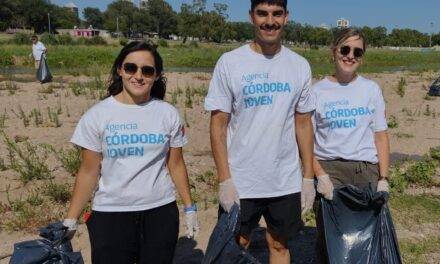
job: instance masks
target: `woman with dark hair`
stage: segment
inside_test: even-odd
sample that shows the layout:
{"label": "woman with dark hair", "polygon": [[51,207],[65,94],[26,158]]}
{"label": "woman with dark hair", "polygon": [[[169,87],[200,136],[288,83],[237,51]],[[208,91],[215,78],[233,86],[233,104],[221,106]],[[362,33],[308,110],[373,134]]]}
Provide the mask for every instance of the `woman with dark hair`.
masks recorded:
{"label": "woman with dark hair", "polygon": [[67,216],[64,222],[72,237],[76,229],[77,220],[86,204],[93,194],[92,212],[87,224],[91,245],[92,263],[172,263],[174,251],[178,236],[179,218],[175,195],[175,186],[181,197],[184,205],[187,236],[192,237],[198,232],[197,209],[191,201],[187,172],[182,153],[182,148],[187,142],[178,111],[172,106],[162,100],[165,94],[166,80],[163,74],[163,61],[155,47],[144,42],[135,41],[130,43],[123,48],[115,61],[112,69],[107,98],[95,105],[85,113],[79,122],[70,142],[82,148],[82,161],[76,180]]}
{"label": "woman with dark hair", "polygon": [[[388,177],[390,151],[385,112],[385,104],[381,89],[377,83],[359,75],[357,71],[362,62],[366,49],[366,39],[359,30],[349,28],[341,31],[333,43],[332,54],[336,72],[313,85],[312,90],[316,95],[317,105],[313,118],[315,137],[314,161],[313,168],[318,181],[317,190],[324,198],[332,200],[334,188],[350,184],[362,189],[369,186],[375,191],[389,192]],[[323,225],[322,213],[317,203],[318,253],[321,263],[327,263]],[[313,180],[308,183],[304,191],[314,193],[314,185]]]}

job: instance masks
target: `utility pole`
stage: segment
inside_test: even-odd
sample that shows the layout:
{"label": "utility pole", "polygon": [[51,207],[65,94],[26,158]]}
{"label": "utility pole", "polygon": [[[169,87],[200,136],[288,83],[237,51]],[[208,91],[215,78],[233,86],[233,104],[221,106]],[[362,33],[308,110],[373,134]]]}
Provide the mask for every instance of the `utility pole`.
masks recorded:
{"label": "utility pole", "polygon": [[119,36],[119,17],[116,17],[116,24],[117,28],[116,31],[118,34]]}
{"label": "utility pole", "polygon": [[46,14],[48,15],[48,29],[50,35],[51,33],[51,26],[50,17],[50,13]]}
{"label": "utility pole", "polygon": [[432,21],[430,24],[431,29],[430,32],[431,30],[430,35],[429,42],[429,46],[432,47],[432,41],[433,29],[432,31],[434,23]]}

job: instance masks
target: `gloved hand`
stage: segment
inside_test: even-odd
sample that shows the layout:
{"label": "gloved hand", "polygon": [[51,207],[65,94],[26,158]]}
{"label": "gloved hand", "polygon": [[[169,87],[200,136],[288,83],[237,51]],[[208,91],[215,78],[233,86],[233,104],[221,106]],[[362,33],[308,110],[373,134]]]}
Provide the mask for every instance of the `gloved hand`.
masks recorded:
{"label": "gloved hand", "polygon": [[377,192],[385,192],[389,193],[389,184],[387,180],[385,179],[381,179],[383,180],[379,180],[377,186]]}
{"label": "gloved hand", "polygon": [[219,183],[219,202],[223,209],[228,212],[230,211],[234,203],[240,204],[239,196],[231,178]]}
{"label": "gloved hand", "polygon": [[184,208],[185,216],[186,230],[186,234],[187,238],[193,238],[197,236],[199,232],[200,228],[197,215],[197,207],[194,205],[190,206],[192,207]]}
{"label": "gloved hand", "polygon": [[69,240],[73,238],[78,226],[77,221],[76,219],[66,219],[63,221],[63,225],[68,228],[66,235],[66,239],[67,237]]}
{"label": "gloved hand", "polygon": [[317,191],[323,195],[325,199],[330,200],[334,199],[333,198],[333,194],[334,188],[333,183],[332,183],[328,174],[323,174],[325,175],[317,176],[318,181],[317,190]]}
{"label": "gloved hand", "polygon": [[302,214],[303,214],[309,210],[312,209],[316,194],[314,183],[314,179],[304,178],[303,177],[301,196],[301,202]]}

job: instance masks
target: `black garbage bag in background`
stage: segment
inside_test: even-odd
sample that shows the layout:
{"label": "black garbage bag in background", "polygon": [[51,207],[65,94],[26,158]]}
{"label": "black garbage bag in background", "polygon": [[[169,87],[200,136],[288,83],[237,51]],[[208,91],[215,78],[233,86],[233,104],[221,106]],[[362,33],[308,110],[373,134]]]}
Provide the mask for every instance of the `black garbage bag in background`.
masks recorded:
{"label": "black garbage bag in background", "polygon": [[234,204],[229,214],[226,212],[221,215],[210,237],[204,258],[203,259],[202,264],[259,264],[260,262],[252,256],[236,242],[236,238],[240,226],[238,222],[239,216],[239,205]]}
{"label": "black garbage bag in background", "polygon": [[70,240],[66,238],[67,229],[61,222],[57,222],[40,229],[40,236],[44,238],[30,241],[26,241],[14,244],[14,251],[9,264],[34,264],[38,263],[45,264],[84,264],[83,259],[80,252],[73,252]]}
{"label": "black garbage bag in background", "polygon": [[41,83],[45,83],[53,81],[52,80],[52,76],[49,69],[46,59],[43,52],[40,60],[39,67],[36,74],[37,78]]}
{"label": "black garbage bag in background", "polygon": [[380,264],[384,263],[389,264],[402,264],[395,231],[390,213],[386,203],[388,199],[388,193],[384,192],[373,192],[370,187],[363,190],[351,185],[347,185],[335,190],[332,202],[321,197],[323,218],[328,256],[330,264],[365,264],[369,263]]}
{"label": "black garbage bag in background", "polygon": [[428,94],[430,96],[440,96],[440,76],[439,78],[434,81],[434,82],[430,87]]}

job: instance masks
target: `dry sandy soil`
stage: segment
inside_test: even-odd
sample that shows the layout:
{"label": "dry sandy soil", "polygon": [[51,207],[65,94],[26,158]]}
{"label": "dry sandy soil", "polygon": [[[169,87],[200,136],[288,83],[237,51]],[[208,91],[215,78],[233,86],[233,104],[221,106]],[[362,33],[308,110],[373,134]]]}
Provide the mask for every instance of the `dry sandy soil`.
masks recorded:
{"label": "dry sandy soil", "polygon": [[[56,149],[70,147],[68,142],[77,122],[82,114],[98,100],[89,95],[75,96],[68,87],[68,83],[76,81],[86,81],[91,78],[69,76],[57,77],[55,81],[59,86],[50,93],[41,93],[43,88],[39,83],[32,81],[33,76],[16,76],[18,90],[13,94],[6,90],[0,90],[0,115],[6,113],[4,132],[10,137],[17,139],[28,137],[32,143],[44,143],[52,145]],[[208,134],[209,114],[203,110],[203,97],[194,94],[192,108],[185,107],[185,87],[207,87],[211,76],[207,73],[168,73],[168,89],[167,100],[172,101],[171,93],[179,88],[184,91],[178,98],[177,106],[186,123],[190,142],[185,148],[185,157],[192,183],[198,197],[200,210],[199,215],[202,229],[196,241],[186,239],[181,234],[176,255],[176,263],[199,263],[216,220],[215,192],[209,181],[202,177],[207,171],[215,171],[211,154]],[[440,73],[414,73],[401,72],[395,73],[373,74],[365,76],[378,82],[383,90],[387,105],[387,115],[397,117],[398,127],[390,130],[392,157],[394,161],[420,157],[428,152],[430,147],[440,145],[440,97],[430,101],[425,98],[428,86]],[[28,194],[44,185],[44,181],[33,181],[24,185],[18,178],[18,174],[11,169],[0,172],[0,203],[8,204],[7,189],[11,200],[25,198]],[[18,231],[1,227],[9,220],[10,212],[0,212],[0,255],[10,253],[15,242],[36,238],[36,230],[31,223],[29,229]],[[74,249],[82,252],[86,263],[90,263],[90,252],[87,231],[82,223],[73,241]],[[55,182],[65,182],[72,184],[74,179],[52,155],[46,160],[50,166]],[[40,109],[44,120],[43,124],[36,128],[31,118],[29,127],[24,127],[23,121],[19,117],[19,105],[28,116],[33,108]],[[61,126],[56,128],[47,120],[47,106],[55,109],[61,106],[62,112],[59,117]],[[41,209],[41,214],[53,213],[51,220],[61,217],[67,206],[53,203],[47,208]],[[402,98],[396,94],[396,89],[401,76],[406,79],[406,95]],[[310,244],[305,253],[310,255],[300,263],[312,263],[313,241],[309,239],[305,244]],[[0,139],[0,157],[8,163],[8,154],[4,141]],[[413,234],[397,226],[398,237],[418,236],[417,232]],[[264,242],[260,234],[258,241],[253,244],[253,248],[264,248]],[[306,229],[302,234],[304,238],[314,236],[314,231]],[[0,76],[0,85],[6,84],[5,77]],[[181,233],[185,230],[181,224]],[[427,229],[427,232],[438,227]]]}

